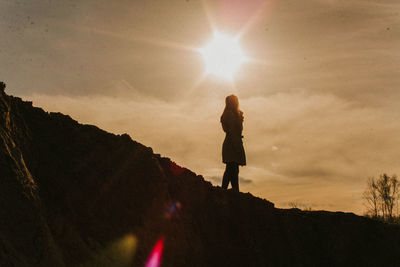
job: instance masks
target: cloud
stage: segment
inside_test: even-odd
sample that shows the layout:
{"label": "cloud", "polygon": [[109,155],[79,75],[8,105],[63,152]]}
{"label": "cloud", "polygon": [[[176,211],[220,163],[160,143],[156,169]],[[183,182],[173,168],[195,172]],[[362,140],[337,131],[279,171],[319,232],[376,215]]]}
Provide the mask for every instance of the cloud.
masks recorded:
{"label": "cloud", "polygon": [[365,185],[365,179],[383,172],[400,173],[397,160],[400,155],[397,145],[400,141],[398,116],[400,49],[400,23],[398,19],[400,8],[398,1],[354,0],[271,1],[264,12],[248,29],[239,42],[248,56],[258,59],[262,64],[244,64],[235,79],[235,87],[209,77],[196,84],[203,71],[202,61],[199,55],[181,47],[197,47],[206,42],[211,31],[199,1],[119,1],[111,6],[108,1],[87,0],[76,3],[69,1],[22,1],[0,1],[0,28],[8,38],[0,38],[0,69],[8,86],[8,92],[33,100],[34,104],[52,111],[61,111],[84,123],[94,124],[111,132],[131,134],[132,138],[206,177],[221,177],[225,167],[221,160],[221,146],[224,136],[219,123],[225,96],[233,92],[238,95],[245,115],[244,140],[249,165],[240,169],[242,189],[284,206],[292,199],[318,207],[361,212],[361,193]]}
{"label": "cloud", "polygon": [[242,184],[249,184],[253,183],[253,180],[251,179],[247,179],[243,177],[240,176],[239,178],[239,182]]}
{"label": "cloud", "polygon": [[205,177],[206,179],[210,181],[215,185],[217,184],[221,184],[222,180],[222,175],[221,177],[217,176],[208,176],[210,177]]}
{"label": "cloud", "polygon": [[[245,115],[244,142],[248,160],[248,166],[240,168],[242,189],[284,205],[290,199],[297,198],[304,202],[320,203],[320,207],[329,207],[334,204],[335,209],[350,210],[361,210],[360,200],[366,177],[385,171],[391,173],[400,173],[395,163],[400,153],[392,144],[400,141],[398,134],[400,127],[391,108],[360,107],[333,95],[293,92],[277,94],[269,97],[245,98],[240,101]],[[196,106],[183,102],[168,103],[138,94],[134,98],[90,97],[76,97],[36,95],[27,98],[32,99],[35,105],[42,106],[49,110],[67,113],[80,122],[94,124],[111,132],[131,134],[132,138],[152,147],[156,152],[172,158],[180,164],[187,167],[204,176],[219,186],[224,169],[221,159],[221,146],[224,136],[219,123],[219,118],[223,105],[223,99],[209,99]],[[270,151],[272,146],[277,146],[280,150]]]}

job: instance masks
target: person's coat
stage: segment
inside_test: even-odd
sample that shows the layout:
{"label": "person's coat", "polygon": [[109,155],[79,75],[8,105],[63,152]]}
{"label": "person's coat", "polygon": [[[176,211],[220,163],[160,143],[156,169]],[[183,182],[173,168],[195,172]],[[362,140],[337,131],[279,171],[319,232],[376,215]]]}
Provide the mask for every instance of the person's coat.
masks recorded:
{"label": "person's coat", "polygon": [[229,111],[224,113],[221,117],[221,121],[222,127],[226,135],[223,143],[222,150],[222,158],[223,163],[227,163],[232,162],[238,163],[240,165],[246,165],[246,158],[242,140],[243,136],[242,137],[243,125],[243,113],[238,114],[235,112]]}

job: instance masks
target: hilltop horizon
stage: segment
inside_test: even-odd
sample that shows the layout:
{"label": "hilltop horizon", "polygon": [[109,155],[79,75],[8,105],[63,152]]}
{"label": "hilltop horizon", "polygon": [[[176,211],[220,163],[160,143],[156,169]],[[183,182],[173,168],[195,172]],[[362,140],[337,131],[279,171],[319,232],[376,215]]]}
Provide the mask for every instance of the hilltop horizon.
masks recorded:
{"label": "hilltop horizon", "polygon": [[157,266],[238,266],[291,266],[295,265],[314,266],[326,265],[335,266],[364,266],[397,265],[400,261],[400,227],[350,213],[319,211],[302,211],[298,209],[277,209],[270,201],[247,194],[214,187],[202,177],[153,152],[152,148],[143,145],[133,140],[126,134],[114,135],[92,125],[80,124],[67,115],[45,111],[29,102],[0,92],[0,177],[3,184],[0,195],[3,200],[0,210],[3,226],[0,230],[1,241],[0,264],[6,266],[125,266],[142,266],[152,260],[152,248],[157,249]]}
{"label": "hilltop horizon", "polygon": [[[0,1],[0,29],[4,37],[0,41],[0,71],[12,94],[25,97],[43,108],[69,114],[81,122],[93,124],[114,133],[126,132],[141,142],[156,148],[158,152],[203,175],[216,186],[225,169],[221,159],[221,148],[224,136],[219,120],[226,96],[233,93],[238,96],[244,116],[244,145],[249,165],[240,170],[242,190],[272,200],[277,206],[288,207],[290,201],[315,209],[351,211],[361,215],[364,211],[362,196],[368,177],[376,177],[383,173],[400,174],[399,156],[400,126],[397,100],[400,96],[400,55],[398,51],[400,44],[400,2],[389,0],[352,1],[332,0],[289,1],[266,0],[243,1],[237,0],[171,1],[129,1],[83,0],[78,3],[60,0],[16,1]],[[218,52],[207,49],[216,36],[224,36]],[[228,58],[228,62],[208,60],[218,57]],[[229,54],[238,55],[233,62]]]}

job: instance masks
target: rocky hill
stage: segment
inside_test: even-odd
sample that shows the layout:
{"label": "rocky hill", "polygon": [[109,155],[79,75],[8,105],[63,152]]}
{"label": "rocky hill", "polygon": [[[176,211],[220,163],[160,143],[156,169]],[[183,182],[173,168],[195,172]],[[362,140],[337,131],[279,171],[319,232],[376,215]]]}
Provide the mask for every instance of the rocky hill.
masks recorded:
{"label": "rocky hill", "polygon": [[0,90],[0,266],[144,266],[158,239],[164,244],[161,266],[400,266],[400,227],[375,221],[349,213],[318,211],[283,210],[275,208],[271,202],[243,193],[236,193],[213,186],[198,175],[177,165],[169,159],[153,153],[152,149],[134,141],[127,135],[114,135],[91,125],[83,125],[63,114],[46,112],[19,98],[10,96]]}

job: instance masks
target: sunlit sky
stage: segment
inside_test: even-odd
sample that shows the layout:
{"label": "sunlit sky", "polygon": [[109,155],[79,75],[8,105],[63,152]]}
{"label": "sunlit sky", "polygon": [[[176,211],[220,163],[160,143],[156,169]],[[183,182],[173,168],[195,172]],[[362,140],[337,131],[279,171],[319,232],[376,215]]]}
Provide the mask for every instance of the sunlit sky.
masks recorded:
{"label": "sunlit sky", "polygon": [[[279,207],[287,207],[291,201],[304,208],[363,212],[362,195],[367,178],[384,172],[400,174],[400,121],[400,2],[396,0],[319,0],[251,1],[229,0],[216,1],[174,0],[121,0],[117,1],[97,0],[0,0],[0,79],[7,83],[7,92],[33,102],[49,111],[59,111],[70,115],[79,122],[93,124],[113,133],[128,133],[136,140],[203,176],[216,185],[220,184],[224,166],[221,160],[221,148],[224,136],[219,120],[227,94],[237,93],[244,116],[244,141],[248,165],[240,169],[240,190],[272,201]],[[231,36],[240,36],[239,43],[242,50],[252,61],[243,63],[230,80],[221,79],[213,75],[205,75],[205,63],[198,49],[209,43],[215,31]]]}

